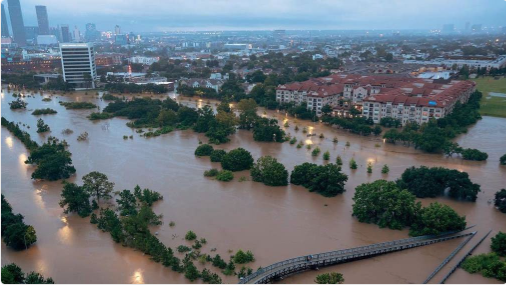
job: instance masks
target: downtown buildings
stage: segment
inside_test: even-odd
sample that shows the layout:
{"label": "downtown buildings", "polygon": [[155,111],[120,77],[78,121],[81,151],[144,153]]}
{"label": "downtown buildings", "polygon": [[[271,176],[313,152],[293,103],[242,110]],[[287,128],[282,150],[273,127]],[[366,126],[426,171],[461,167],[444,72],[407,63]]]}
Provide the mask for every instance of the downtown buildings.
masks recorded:
{"label": "downtown buildings", "polygon": [[14,42],[15,42],[20,46],[25,46],[26,42],[25,27],[22,15],[21,6],[19,0],[7,0],[8,7],[13,35]]}
{"label": "downtown buildings", "polygon": [[323,106],[328,105],[332,107],[334,116],[347,116],[351,107],[361,112],[363,117],[370,118],[377,124],[383,118],[390,118],[399,119],[403,125],[410,122],[415,122],[419,124],[426,123],[432,118],[442,118],[451,112],[457,102],[466,103],[475,88],[475,83],[471,81],[392,77],[375,75],[370,76],[334,74],[327,77],[317,78],[302,82],[296,82],[277,86],[276,92],[276,100],[281,103],[288,103],[292,102],[298,104],[305,102],[308,108],[314,111],[320,117]]}

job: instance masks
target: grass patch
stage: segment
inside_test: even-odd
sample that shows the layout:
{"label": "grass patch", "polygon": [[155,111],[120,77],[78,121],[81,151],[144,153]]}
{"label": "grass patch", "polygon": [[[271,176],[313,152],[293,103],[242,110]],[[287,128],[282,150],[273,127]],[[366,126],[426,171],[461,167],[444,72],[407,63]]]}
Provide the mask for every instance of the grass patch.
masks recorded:
{"label": "grass patch", "polygon": [[501,78],[496,80],[492,77],[482,77],[474,80],[477,84],[477,89],[483,93],[483,96],[480,102],[480,114],[484,116],[488,116],[501,117],[506,118],[506,97],[489,96],[489,92],[493,92],[502,93],[506,94],[506,78]]}

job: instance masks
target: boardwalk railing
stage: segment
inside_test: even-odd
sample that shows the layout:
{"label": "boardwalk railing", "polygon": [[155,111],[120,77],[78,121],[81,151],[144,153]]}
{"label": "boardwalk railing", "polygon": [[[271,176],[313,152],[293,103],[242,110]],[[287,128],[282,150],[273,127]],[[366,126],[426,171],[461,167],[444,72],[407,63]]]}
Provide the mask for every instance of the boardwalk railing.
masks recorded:
{"label": "boardwalk railing", "polygon": [[450,277],[463,262],[468,256],[472,254],[472,253],[488,236],[492,231],[491,229],[487,234],[486,234],[461,258],[455,266],[451,268],[451,269],[444,277],[440,282],[439,284],[444,284],[446,280]]}
{"label": "boardwalk railing", "polygon": [[472,233],[471,234],[471,235],[461,243],[460,243],[454,251],[437,267],[426,279],[423,283],[423,284],[427,284],[446,264],[466,245],[474,236],[477,232],[476,231]]}
{"label": "boardwalk railing", "polygon": [[392,241],[374,244],[347,249],[334,251],[302,256],[275,263],[259,270],[244,278],[240,279],[239,284],[263,284],[268,283],[289,275],[311,269],[316,269],[320,267],[343,263],[374,256],[386,253],[393,252],[440,242],[472,235],[472,233],[460,234],[453,233],[436,236],[423,236]]}

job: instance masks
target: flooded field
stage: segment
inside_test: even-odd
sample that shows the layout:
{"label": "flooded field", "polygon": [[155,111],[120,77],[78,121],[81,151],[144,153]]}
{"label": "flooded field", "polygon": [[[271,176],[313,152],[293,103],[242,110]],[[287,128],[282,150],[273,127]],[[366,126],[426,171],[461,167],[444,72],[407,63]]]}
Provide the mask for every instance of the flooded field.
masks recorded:
{"label": "flooded field", "polygon": [[[32,139],[41,142],[51,135],[67,140],[77,174],[69,180],[81,183],[82,176],[92,171],[104,172],[116,185],[115,190],[132,189],[137,185],[159,191],[165,199],[154,205],[154,211],[163,215],[164,225],[153,229],[163,243],[173,248],[184,243],[183,236],[190,229],[209,241],[202,251],[208,253],[214,247],[223,258],[228,258],[230,250],[252,250],[257,260],[251,265],[253,269],[292,257],[409,237],[407,231],[395,231],[359,222],[351,216],[354,190],[357,185],[379,179],[396,180],[406,168],[413,166],[441,166],[468,172],[472,180],[482,186],[476,204],[441,198],[437,200],[447,204],[466,217],[469,225],[477,224],[478,233],[464,249],[468,249],[489,230],[493,229],[492,237],[498,230],[506,231],[506,215],[495,210],[490,202],[495,192],[506,187],[506,167],[499,167],[499,157],[506,153],[506,118],[485,117],[457,140],[461,146],[481,149],[489,154],[487,162],[474,162],[423,153],[403,146],[386,144],[379,138],[357,136],[316,123],[287,119],[291,127],[284,129],[301,140],[308,140],[302,132],[302,126],[312,127],[312,133],[324,133],[325,139],[314,137],[306,143],[320,146],[322,152],[330,151],[332,163],[339,154],[344,162],[343,171],[349,175],[345,194],[332,198],[326,198],[298,186],[270,187],[252,181],[238,182],[240,176],[249,176],[249,172],[236,173],[234,181],[227,183],[211,180],[203,176],[204,171],[213,167],[219,167],[219,163],[211,163],[208,158],[196,158],[193,154],[200,140],[206,143],[207,137],[189,130],[174,132],[147,140],[125,125],[128,120],[119,118],[92,122],[86,118],[93,110],[66,110],[57,101],[91,101],[103,108],[108,104],[92,95],[77,94],[66,97],[60,96],[44,103],[39,93],[27,99],[27,111],[10,111],[8,103],[15,98],[4,89],[1,100],[2,115],[9,120],[28,124]],[[114,243],[108,233],[103,233],[85,219],[72,215],[64,215],[59,204],[62,182],[37,182],[29,179],[34,167],[23,164],[28,154],[22,143],[3,127],[1,137],[2,159],[2,190],[16,212],[23,213],[26,223],[35,226],[38,242],[28,250],[20,252],[11,251],[2,243],[2,265],[14,261],[26,271],[37,271],[59,283],[188,283],[183,276],[150,260],[141,253]],[[289,283],[311,283],[317,274],[332,271],[343,272],[346,283],[421,283],[462,240],[455,240],[332,267],[290,277],[282,281]],[[294,166],[306,162],[323,163],[322,155],[315,159],[306,148],[299,149],[287,143],[262,143],[253,141],[252,132],[239,130],[228,143],[217,147],[228,150],[239,147],[249,150],[255,159],[267,155],[275,156],[290,172]],[[58,114],[41,116],[53,132],[43,135],[35,133],[38,116],[31,115],[31,109],[50,108],[57,110]],[[499,281],[468,274],[459,268],[447,283],[499,283]],[[347,162],[354,157],[359,165],[358,170],[351,172]],[[76,136],[85,131],[89,133],[89,141],[77,142]],[[489,252],[489,237],[475,252]],[[266,116],[285,120],[285,114],[268,111]],[[384,163],[390,166],[390,174],[382,175],[380,171]],[[222,276],[225,282],[237,283],[236,277]],[[373,174],[366,173],[367,162],[373,162]],[[75,132],[70,135],[62,135],[61,131],[68,127]],[[421,201],[425,206],[435,199],[425,199]],[[335,135],[340,140],[336,145],[331,141]],[[185,103],[193,107],[199,103],[192,101]],[[124,135],[133,135],[134,139],[123,139]],[[169,221],[175,221],[175,227],[169,227]],[[301,128],[297,133],[293,128],[297,125]],[[463,250],[455,258],[462,257]],[[348,140],[351,147],[344,146]]]}

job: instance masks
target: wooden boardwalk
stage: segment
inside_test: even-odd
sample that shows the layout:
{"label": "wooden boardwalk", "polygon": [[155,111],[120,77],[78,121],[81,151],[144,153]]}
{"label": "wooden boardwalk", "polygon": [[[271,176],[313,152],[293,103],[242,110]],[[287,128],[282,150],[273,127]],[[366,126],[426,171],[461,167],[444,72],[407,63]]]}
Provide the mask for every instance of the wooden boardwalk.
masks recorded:
{"label": "wooden boardwalk", "polygon": [[328,252],[302,256],[278,262],[261,269],[244,278],[240,279],[239,284],[264,284],[272,282],[293,274],[309,270],[318,268],[352,261],[371,257],[387,253],[394,252],[417,247],[469,236],[475,233],[454,233],[437,236],[423,236],[392,241],[369,245],[347,249]]}

